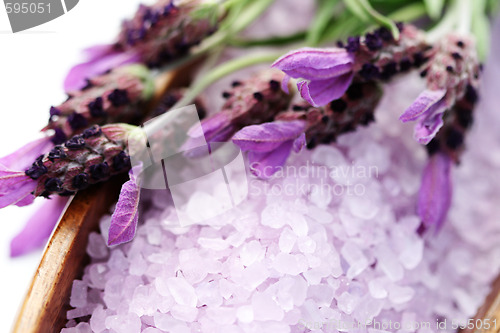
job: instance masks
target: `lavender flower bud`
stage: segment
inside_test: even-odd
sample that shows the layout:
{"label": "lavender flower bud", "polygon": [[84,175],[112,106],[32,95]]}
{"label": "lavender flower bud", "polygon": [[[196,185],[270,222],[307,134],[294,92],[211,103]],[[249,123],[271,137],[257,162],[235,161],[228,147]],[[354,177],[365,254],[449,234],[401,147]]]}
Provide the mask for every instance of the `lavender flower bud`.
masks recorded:
{"label": "lavender flower bud", "polygon": [[275,117],[275,120],[293,121],[294,120],[305,120],[307,124],[305,132],[306,136],[307,146],[310,150],[320,143],[328,143],[335,142],[339,135],[350,132],[355,131],[358,126],[366,126],[375,120],[373,112],[383,93],[376,83],[372,82],[365,82],[361,80],[355,80],[343,96],[323,107],[314,107],[305,102],[293,106],[291,110],[280,113]]}
{"label": "lavender flower bud", "polygon": [[205,37],[213,33],[216,29],[217,19],[213,19],[210,15],[197,15],[196,11],[203,2],[199,0],[189,0],[175,4],[170,0],[162,0],[151,6],[141,5],[132,19],[124,22],[117,42],[114,47],[118,51],[125,52],[130,51],[138,54],[142,62],[151,67],[156,67],[186,54],[192,46],[199,44]]}
{"label": "lavender flower bud", "polygon": [[283,78],[283,74],[277,71],[269,70],[257,74],[246,80],[233,83],[231,88],[223,93],[223,96],[226,100],[221,111],[206,119],[202,122],[202,126],[205,137],[208,142],[226,141],[237,131],[246,126],[271,121],[277,113],[287,109],[292,98],[292,94],[287,94],[280,89],[280,82]]}
{"label": "lavender flower bud", "polygon": [[374,80],[374,79],[386,81],[398,73],[407,71],[413,66],[419,68],[428,58],[427,51],[429,50],[429,46],[425,41],[423,32],[411,25],[399,25],[400,31],[400,36],[398,40],[395,40],[389,30],[383,27],[376,30],[361,37],[349,37],[344,49],[354,56],[354,62],[353,71],[359,74],[364,80]]}
{"label": "lavender flower bud", "polygon": [[113,175],[125,172],[130,169],[130,159],[127,152],[126,142],[128,133],[136,127],[124,124],[115,124],[101,127],[97,125],[87,129],[80,135],[74,136],[62,145],[55,146],[50,152],[39,157],[27,171],[26,175],[37,181],[37,186],[33,194],[37,196],[43,196],[47,197],[53,194],[70,195],[93,184],[107,180]]}
{"label": "lavender flower bud", "polygon": [[56,107],[51,107],[49,123],[43,130],[56,130],[51,140],[56,144],[60,144],[85,128],[94,124],[121,122],[128,122],[140,113],[140,108],[153,94],[154,83],[149,71],[142,65],[130,65],[117,68],[107,73],[88,80],[87,86],[77,91],[70,92],[68,100]]}

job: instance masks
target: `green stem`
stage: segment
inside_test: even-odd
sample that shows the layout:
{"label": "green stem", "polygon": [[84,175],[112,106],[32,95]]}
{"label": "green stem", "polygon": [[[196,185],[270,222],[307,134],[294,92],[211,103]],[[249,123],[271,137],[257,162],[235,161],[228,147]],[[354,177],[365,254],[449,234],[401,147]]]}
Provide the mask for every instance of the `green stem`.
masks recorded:
{"label": "green stem", "polygon": [[455,1],[447,10],[445,15],[441,21],[434,27],[427,32],[427,37],[428,42],[433,43],[437,42],[441,38],[446,34],[453,30],[455,28],[457,21],[457,11],[458,9]]}
{"label": "green stem", "polygon": [[281,46],[299,42],[304,40],[306,36],[306,31],[302,31],[291,35],[285,36],[275,37],[260,39],[243,39],[235,37],[228,40],[228,44],[232,46],[246,48],[244,47],[267,46]]}
{"label": "green stem", "polygon": [[471,30],[472,20],[473,8],[471,0],[457,0],[460,20],[459,21],[458,32],[463,35],[469,35]]}
{"label": "green stem", "polygon": [[231,29],[231,33],[234,35],[238,33],[244,29],[249,25],[263,13],[275,0],[253,0],[249,6],[247,6],[243,12],[237,19],[234,23]]}
{"label": "green stem", "polygon": [[271,63],[283,54],[269,53],[262,53],[260,54],[252,54],[231,60],[222,64],[205,74],[198,80],[194,82],[184,97],[173,106],[172,109],[183,107],[190,104],[205,88],[224,77],[236,71],[254,65],[262,63]]}

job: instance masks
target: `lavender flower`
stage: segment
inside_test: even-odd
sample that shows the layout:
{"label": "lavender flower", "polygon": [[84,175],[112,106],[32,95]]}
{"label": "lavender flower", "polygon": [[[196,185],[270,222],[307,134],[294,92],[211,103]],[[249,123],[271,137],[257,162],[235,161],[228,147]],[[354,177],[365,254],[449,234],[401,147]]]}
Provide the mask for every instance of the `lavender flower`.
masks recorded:
{"label": "lavender flower", "polygon": [[451,204],[452,186],[450,176],[452,161],[446,154],[439,153],[431,156],[430,160],[425,168],[419,193],[417,212],[422,220],[424,227],[429,228],[434,228],[439,231],[446,217]]}
{"label": "lavender flower", "polygon": [[272,66],[286,72],[285,83],[291,78],[298,78],[303,79],[296,84],[302,97],[314,106],[323,106],[342,96],[351,83],[354,75],[366,81],[375,80],[387,81],[397,73],[408,71],[412,66],[419,67],[426,61],[425,52],[428,46],[424,41],[424,34],[411,25],[400,26],[401,33],[399,39],[395,40],[387,29],[381,28],[372,33],[366,34],[363,38],[357,37],[350,37],[345,48],[319,49],[305,48],[290,52],[279,59]]}
{"label": "lavender flower", "polygon": [[301,120],[296,120],[292,121],[279,121],[266,123],[258,125],[253,125],[245,127],[234,135],[232,139],[234,143],[240,147],[242,151],[247,151],[251,172],[260,178],[269,178],[285,163],[292,150],[299,152],[305,144],[305,140],[304,131],[306,127],[306,122]]}
{"label": "lavender flower", "polygon": [[117,204],[111,220],[108,239],[108,246],[115,245],[130,241],[134,237],[139,217],[138,211],[140,196],[140,176],[142,165],[138,165],[129,171],[130,180],[123,184]]}
{"label": "lavender flower", "polygon": [[69,199],[66,197],[58,197],[48,200],[26,223],[22,230],[11,240],[10,247],[10,256],[13,257],[20,256],[40,247],[43,246],[50,235]]}
{"label": "lavender flower", "polygon": [[217,22],[208,11],[203,15],[196,10],[204,3],[200,0],[188,0],[174,4],[173,0],[161,0],[150,6],[141,5],[132,19],[123,22],[121,31],[115,43],[110,45],[100,45],[87,50],[89,60],[72,68],[66,78],[64,85],[67,91],[79,89],[85,85],[85,78],[102,73],[117,66],[133,63],[142,63],[150,67],[159,67],[188,53],[191,48],[199,43],[207,36],[215,31]]}
{"label": "lavender flower", "polygon": [[128,122],[141,116],[140,107],[151,98],[154,90],[154,83],[151,74],[143,65],[130,65],[117,68],[106,74],[89,79],[86,86],[79,90],[70,92],[68,100],[56,107],[51,107],[50,112],[49,124],[43,130],[54,130],[55,134],[51,137],[54,144],[60,144],[77,133],[93,124],[111,123],[124,121]]}
{"label": "lavender flower", "polygon": [[291,99],[291,96],[284,93],[280,88],[280,82],[283,78],[283,74],[276,71],[264,71],[253,76],[247,80],[233,82],[231,89],[224,92],[223,95],[226,99],[221,111],[210,117],[202,121],[201,125],[192,129],[189,134],[195,140],[204,135],[207,142],[221,142],[226,141],[232,137],[232,135],[245,126],[271,121],[275,115],[279,112],[287,109]]}
{"label": "lavender flower", "polygon": [[[126,149],[127,134],[137,127],[124,124],[114,124],[101,127],[96,125],[86,130],[80,135],[74,136],[62,145],[57,145],[48,153],[39,157],[25,173],[32,181],[36,185],[33,194],[37,196],[48,197],[53,194],[57,194],[65,196],[73,194],[77,191],[84,189],[90,185],[107,180],[113,175],[128,171],[130,167],[130,161]],[[3,184],[0,183],[1,189]]]}
{"label": "lavender flower", "polygon": [[480,67],[473,41],[468,38],[453,34],[449,34],[435,45],[433,49],[429,52],[430,60],[423,69],[422,74],[427,78],[427,89],[420,94],[415,101],[400,117],[401,121],[405,122],[418,120],[415,130],[415,137],[421,144],[428,144],[436,135],[444,123],[443,116],[459,101],[465,98],[470,103],[475,103],[477,99],[477,92]]}

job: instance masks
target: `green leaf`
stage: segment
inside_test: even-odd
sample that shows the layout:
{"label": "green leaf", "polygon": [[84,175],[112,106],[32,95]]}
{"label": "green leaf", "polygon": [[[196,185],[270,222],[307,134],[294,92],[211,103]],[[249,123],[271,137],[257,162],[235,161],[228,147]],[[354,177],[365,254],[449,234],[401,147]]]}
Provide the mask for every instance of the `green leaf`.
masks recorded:
{"label": "green leaf", "polygon": [[344,3],[349,10],[358,18],[363,21],[366,22],[370,21],[370,19],[360,4],[358,0],[344,0]]}
{"label": "green leaf", "polygon": [[330,20],[334,13],[334,9],[338,2],[338,0],[319,0],[315,18],[310,28],[306,38],[306,41],[308,45],[314,46],[318,45],[322,35]]}
{"label": "green leaf", "polygon": [[428,15],[434,20],[438,20],[441,15],[443,8],[445,4],[445,0],[423,0],[427,10]]}
{"label": "green leaf", "polygon": [[[368,18],[368,20],[373,22],[388,29],[396,40],[399,38],[399,31],[394,22],[385,16],[376,11],[370,4],[368,0],[344,0],[347,6],[352,10],[358,12],[362,12],[365,14],[361,14]],[[348,6],[352,6],[352,8]]]}
{"label": "green leaf", "polygon": [[424,4],[417,2],[419,3],[414,3],[398,9],[388,15],[389,18],[396,22],[400,21],[403,22],[410,22],[415,20],[427,14]]}

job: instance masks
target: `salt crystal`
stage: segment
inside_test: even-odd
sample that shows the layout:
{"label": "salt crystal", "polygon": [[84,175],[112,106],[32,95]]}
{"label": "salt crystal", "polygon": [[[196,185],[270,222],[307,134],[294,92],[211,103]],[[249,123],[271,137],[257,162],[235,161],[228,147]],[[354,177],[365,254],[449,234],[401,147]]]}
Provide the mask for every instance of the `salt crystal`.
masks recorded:
{"label": "salt crystal", "polygon": [[309,206],[308,209],[307,215],[312,218],[317,222],[323,224],[330,224],[333,220],[333,215],[326,210],[313,206]]}
{"label": "salt crystal", "polygon": [[159,227],[155,226],[148,225],[147,227],[147,231],[146,238],[148,243],[152,245],[160,245],[161,243],[162,233],[161,235],[161,230]]}
{"label": "salt crystal", "polygon": [[214,321],[216,323],[222,325],[230,325],[234,323],[236,319],[236,311],[234,308],[230,307],[213,307],[215,308],[210,308],[206,310],[207,317]]}
{"label": "salt crystal", "polygon": [[311,157],[312,162],[318,164],[323,165],[327,167],[336,167],[342,165],[347,164],[347,161],[342,152],[337,148],[333,146],[329,145],[319,145],[314,151]]}
{"label": "salt crystal", "polygon": [[92,331],[89,324],[84,322],[82,322],[80,323],[74,327],[70,328],[63,328],[61,331],[61,333],[92,333]]}
{"label": "salt crystal", "polygon": [[246,244],[241,248],[240,254],[241,262],[244,266],[248,266],[254,263],[255,261],[260,260],[264,257],[265,251],[264,249],[258,241],[254,240]]}
{"label": "salt crystal", "polygon": [[179,254],[179,261],[180,267],[186,280],[190,283],[197,283],[203,280],[208,274],[207,269],[207,261],[199,255],[198,251],[186,250],[182,250]]}
{"label": "salt crystal", "polygon": [[341,253],[343,257],[349,265],[349,268],[347,272],[347,278],[351,279],[357,276],[363,272],[367,268],[369,263],[367,259],[359,247],[354,242],[350,241],[344,244],[341,250]]}
{"label": "salt crystal", "polygon": [[401,280],[404,275],[404,270],[402,266],[398,260],[394,252],[385,244],[381,244],[376,247],[375,253],[377,260],[377,267],[380,267],[389,279],[395,282]]}
{"label": "salt crystal", "polygon": [[128,265],[129,263],[127,259],[124,255],[122,251],[119,249],[114,249],[116,250],[112,251],[108,262],[108,265],[111,269],[121,271],[123,272],[128,269]]}
{"label": "salt crystal", "polygon": [[368,282],[368,285],[370,293],[373,298],[380,299],[387,297],[388,293],[387,288],[386,290],[388,283],[383,282],[383,279],[377,278],[378,279],[373,279]]}
{"label": "salt crystal", "polygon": [[104,289],[105,293],[104,294],[103,299],[107,307],[114,310],[118,308],[118,307],[121,302],[121,294],[124,282],[124,278],[120,275],[115,275],[110,277],[106,284]]}
{"label": "salt crystal", "polygon": [[312,238],[305,236],[299,238],[297,243],[298,245],[299,251],[301,251],[303,253],[314,253],[314,252],[316,248],[316,243]]}
{"label": "salt crystal", "polygon": [[264,208],[261,215],[261,221],[262,225],[268,226],[272,228],[280,228],[284,226],[286,222],[285,212],[286,213],[285,208],[280,205],[276,203],[277,204],[271,204]]}
{"label": "salt crystal", "polygon": [[172,317],[173,316],[169,314],[165,314],[158,312],[156,312],[153,317],[154,317],[154,322],[155,326],[159,329],[170,333],[174,326],[185,324],[183,322]]}
{"label": "salt crystal", "polygon": [[129,306],[129,311],[134,313],[141,317],[145,315],[148,316],[152,316],[156,312],[157,308],[156,304],[158,304],[160,297],[155,291],[151,285],[143,286],[145,285],[140,285],[135,288],[132,299]]}
{"label": "salt crystal", "polygon": [[408,302],[412,299],[415,294],[415,290],[413,288],[409,287],[403,287],[396,285],[392,285],[389,289],[389,299],[392,303],[396,304],[400,304]]}
{"label": "salt crystal", "polygon": [[92,315],[90,319],[90,324],[92,331],[96,333],[100,333],[104,331],[106,329],[105,320],[107,316],[106,310],[104,310],[103,306],[99,303],[92,313]]}
{"label": "salt crystal", "polygon": [[209,238],[201,237],[199,238],[198,239],[198,243],[204,248],[211,249],[217,251],[221,251],[227,248],[228,247],[228,243],[224,240],[219,238]]}
{"label": "salt crystal", "polygon": [[129,273],[132,275],[141,276],[145,273],[148,267],[148,265],[145,259],[143,258],[142,254],[139,253],[132,256],[131,255],[130,262]]}
{"label": "salt crystal", "polygon": [[356,296],[354,296],[347,292],[343,292],[338,298],[337,296],[337,305],[340,310],[347,314],[351,314],[354,310],[358,304],[359,300]]}
{"label": "salt crystal", "polygon": [[168,289],[175,300],[178,304],[183,305],[194,307],[196,306],[198,300],[194,289],[192,285],[187,282],[184,278],[178,277],[172,277],[167,280]]}
{"label": "salt crystal", "polygon": [[109,250],[107,246],[103,237],[99,234],[95,232],[92,232],[89,234],[89,238],[86,250],[89,255],[93,258],[97,259],[101,259],[106,258],[109,254]]}
{"label": "salt crystal", "polygon": [[142,324],[140,318],[136,314],[132,313],[121,315],[116,315],[107,317],[105,321],[106,327],[120,333],[140,333]]}
{"label": "salt crystal", "polygon": [[162,331],[156,328],[152,327],[149,327],[145,329],[141,332],[144,333],[163,333]]}
{"label": "salt crystal", "polygon": [[298,237],[297,236],[296,234],[291,231],[291,229],[287,228],[283,228],[283,230],[279,238],[279,247],[282,252],[286,253],[290,253],[292,250]]}
{"label": "salt crystal", "polygon": [[410,270],[415,268],[422,260],[424,248],[424,242],[419,236],[415,236],[411,238],[413,239],[407,241],[403,250],[399,255],[399,259],[401,263],[406,269]]}
{"label": "salt crystal", "polygon": [[170,312],[173,318],[183,321],[188,322],[194,322],[198,314],[198,310],[196,307],[192,307],[183,305],[176,304],[171,308]]}
{"label": "salt crystal", "polygon": [[277,284],[278,284],[277,296],[276,300],[281,307],[286,311],[290,311],[296,306],[298,307],[302,305],[306,299],[308,287],[307,283],[300,275],[296,277],[291,277],[287,276],[283,277]]}
{"label": "salt crystal", "polygon": [[289,214],[286,214],[286,223],[291,227],[293,232],[298,236],[306,236],[308,232],[308,227],[306,219],[302,216],[303,215],[287,213]]}
{"label": "salt crystal", "polygon": [[295,255],[284,253],[279,253],[276,257],[273,264],[273,268],[280,273],[285,274],[293,275],[297,275],[307,270],[308,266],[307,261],[303,255]]}
{"label": "salt crystal", "polygon": [[71,309],[67,311],[67,316],[66,314],[67,319],[71,319],[83,317],[92,314],[93,310],[93,306],[91,305],[87,305],[87,306],[75,308],[76,309]]}
{"label": "salt crystal", "polygon": [[245,305],[237,308],[237,310],[236,315],[238,320],[243,323],[251,323],[254,319],[254,314],[253,307],[249,305]]}
{"label": "salt crystal", "polygon": [[73,307],[83,307],[87,305],[87,283],[80,280],[74,280],[72,286],[70,301],[70,305]]}
{"label": "salt crystal", "polygon": [[241,284],[247,287],[252,290],[259,286],[262,283],[270,276],[269,270],[267,268],[262,262],[257,262],[245,268],[242,274],[241,279]]}
{"label": "salt crystal", "polygon": [[198,298],[200,304],[212,307],[219,307],[222,303],[222,297],[219,291],[218,283],[215,281],[211,281],[209,282],[203,282],[197,285],[195,291]]}
{"label": "salt crystal", "polygon": [[279,321],[283,319],[284,313],[282,309],[275,301],[272,296],[265,293],[259,292],[255,292],[252,297],[252,304],[254,316],[254,319],[260,321],[265,321],[270,320]]}
{"label": "salt crystal", "polygon": [[330,307],[334,296],[334,292],[332,288],[330,286],[326,285],[312,285],[314,286],[310,286],[307,290],[307,297],[314,300],[319,307]]}

